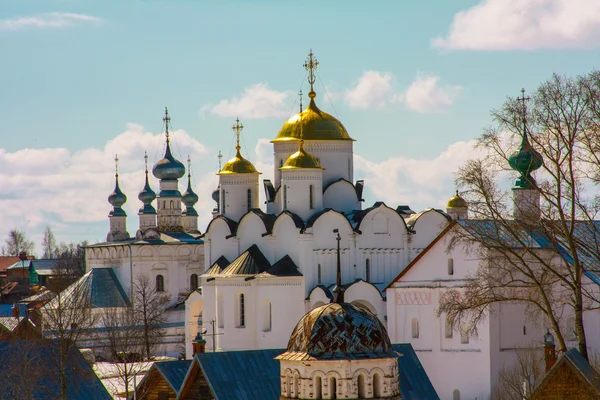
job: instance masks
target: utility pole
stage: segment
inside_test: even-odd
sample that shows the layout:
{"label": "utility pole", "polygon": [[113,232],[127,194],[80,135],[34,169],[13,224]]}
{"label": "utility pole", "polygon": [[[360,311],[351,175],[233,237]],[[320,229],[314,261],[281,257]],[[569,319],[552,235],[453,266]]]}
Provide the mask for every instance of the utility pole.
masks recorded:
{"label": "utility pole", "polygon": [[212,338],[213,352],[217,351],[216,350],[216,339],[215,337],[220,335],[224,335],[226,333],[221,332],[217,333],[216,330],[215,324],[215,320],[208,321],[210,322],[212,326],[212,334],[204,333],[205,336],[211,336]]}

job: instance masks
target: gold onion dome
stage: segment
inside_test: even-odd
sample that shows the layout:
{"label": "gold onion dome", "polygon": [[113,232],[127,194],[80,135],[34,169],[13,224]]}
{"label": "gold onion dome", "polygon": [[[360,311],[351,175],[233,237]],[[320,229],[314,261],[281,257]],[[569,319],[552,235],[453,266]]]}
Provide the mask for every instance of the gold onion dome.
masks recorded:
{"label": "gold onion dome", "polygon": [[449,200],[447,204],[447,208],[465,208],[468,206],[466,200],[459,195],[458,191],[457,189],[455,196],[454,196]]}
{"label": "gold onion dome", "polygon": [[251,162],[241,156],[239,145],[236,148],[236,155],[226,163],[218,174],[218,175],[235,174],[259,174],[259,173]]}
{"label": "gold onion dome", "polygon": [[327,113],[320,110],[314,101],[315,93],[311,91],[309,95],[311,98],[309,105],[301,112],[295,115],[286,121],[276,137],[272,142],[282,142],[295,140],[299,140],[302,135],[305,140],[354,140],[349,135],[346,129],[339,120]]}
{"label": "gold onion dome", "polygon": [[303,169],[323,169],[319,162],[317,158],[305,151],[303,146],[304,142],[303,140],[300,140],[300,147],[298,151],[290,155],[280,170]]}

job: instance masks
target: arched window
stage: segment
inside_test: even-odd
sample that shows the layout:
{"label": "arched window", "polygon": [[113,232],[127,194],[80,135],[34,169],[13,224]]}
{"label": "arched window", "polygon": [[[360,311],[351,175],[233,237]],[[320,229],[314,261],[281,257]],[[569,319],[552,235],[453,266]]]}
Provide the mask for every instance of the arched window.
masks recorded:
{"label": "arched window", "polygon": [[156,281],[155,288],[156,292],[164,292],[164,277],[161,275],[157,275],[156,277]]}
{"label": "arched window", "polygon": [[523,335],[527,335],[526,325],[524,325],[523,328]]}
{"label": "arched window", "polygon": [[332,399],[337,399],[337,381],[335,377],[331,377],[330,380],[330,384],[329,391],[330,395],[329,398]]}
{"label": "arched window", "polygon": [[173,209],[174,204],[173,200],[170,200],[170,209]]}
{"label": "arched window", "polygon": [[457,389],[456,388],[453,392],[453,400],[460,400],[460,391]]}
{"label": "arched window", "polygon": [[446,316],[445,321],[445,338],[447,338],[451,339],[453,336],[453,324],[450,318]]}
{"label": "arched window", "polygon": [[298,372],[294,372],[292,386],[292,396],[294,397],[298,397],[300,396],[299,389],[299,379]]}
{"label": "arched window", "polygon": [[285,379],[285,384],[284,391],[286,396],[290,396],[291,386],[291,376],[288,374],[286,374]]}
{"label": "arched window", "polygon": [[381,378],[379,374],[376,372],[373,376],[373,397],[377,398],[381,397]]}
{"label": "arched window", "polygon": [[284,185],[283,188],[283,209],[286,210],[287,210],[287,185]]}
{"label": "arched window", "polygon": [[221,195],[222,201],[222,208],[221,212],[224,213],[225,213],[226,209],[226,191],[224,190],[222,190],[222,197]]}
{"label": "arched window", "polygon": [[357,381],[358,395],[359,398],[366,398],[365,381],[365,379],[363,374],[359,374],[358,377]]}
{"label": "arched window", "polygon": [[370,264],[370,260],[367,258],[365,262],[365,278],[366,282],[370,282],[371,278]]}
{"label": "arched window", "polygon": [[263,308],[263,332],[267,332],[271,331],[272,327],[272,306],[270,301],[266,300],[265,300]]}
{"label": "arched window", "polygon": [[247,208],[249,211],[252,207],[252,192],[250,188],[247,191]]}
{"label": "arched window", "polygon": [[322,284],[322,269],[321,264],[318,264],[317,276],[318,284]]}
{"label": "arched window", "polygon": [[239,297],[239,312],[238,327],[245,327],[245,298],[244,294],[240,294]]}
{"label": "arched window", "polygon": [[419,322],[417,318],[412,318],[411,324],[412,332],[412,338],[419,338]]}
{"label": "arched window", "polygon": [[198,275],[196,274],[192,274],[190,277],[190,290],[193,290],[191,291],[198,289]]}
{"label": "arched window", "polygon": [[447,271],[448,275],[453,275],[454,273],[454,265],[453,258],[448,258],[447,263]]}
{"label": "arched window", "polygon": [[[217,289],[217,316],[218,328],[224,328],[224,308],[223,293],[221,290]],[[218,335],[217,338],[218,340]]]}
{"label": "arched window", "polygon": [[315,399],[320,400],[322,399],[322,380],[320,376],[317,376],[315,380]]}
{"label": "arched window", "polygon": [[314,209],[314,202],[313,198],[314,194],[313,195],[314,189],[314,185],[311,184],[309,187],[309,207],[310,209]]}
{"label": "arched window", "polygon": [[469,342],[469,337],[468,328],[467,326],[463,324],[461,327],[460,331],[461,335],[461,344],[468,344]]}

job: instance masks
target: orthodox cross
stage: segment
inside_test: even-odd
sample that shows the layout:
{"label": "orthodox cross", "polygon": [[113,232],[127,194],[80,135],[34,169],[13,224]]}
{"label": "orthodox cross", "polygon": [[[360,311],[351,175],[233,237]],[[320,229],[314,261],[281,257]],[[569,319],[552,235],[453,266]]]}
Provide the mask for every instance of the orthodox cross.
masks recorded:
{"label": "orthodox cross", "polygon": [[218,157],[217,155],[219,162],[218,160],[219,171],[221,171],[222,167],[222,161],[223,155],[221,151],[222,150],[219,150],[218,155]]}
{"label": "orthodox cross", "polygon": [[526,133],[526,126],[527,118],[526,120],[527,109],[526,102],[530,100],[530,98],[529,97],[525,97],[525,90],[523,87],[521,90],[521,97],[517,98],[518,101],[522,103],[522,114],[523,112],[522,118],[524,133],[525,135]]}
{"label": "orthodox cross", "polygon": [[302,96],[303,95],[302,90],[300,90],[299,95],[300,112],[302,112],[303,111]]}
{"label": "orthodox cross", "polygon": [[315,82],[315,72],[319,63],[315,57],[311,48],[309,55],[307,59],[303,65],[308,72],[308,80],[310,87],[309,97],[314,98],[315,94],[313,86]]}
{"label": "orthodox cross", "polygon": [[163,121],[165,124],[165,130],[167,141],[168,143],[169,139],[169,124],[171,120],[170,116],[169,115],[167,107],[165,107],[165,116],[163,117]]}
{"label": "orthodox cross", "polygon": [[236,150],[240,151],[240,134],[244,127],[243,125],[239,123],[239,118],[236,119],[236,124],[232,126],[232,130],[236,133]]}
{"label": "orthodox cross", "polygon": [[191,159],[189,154],[187,159],[188,165],[188,180],[190,180],[191,176]]}
{"label": "orthodox cross", "polygon": [[148,173],[148,158],[147,151],[145,151],[144,160],[145,158],[145,172],[147,176]]}
{"label": "orthodox cross", "polygon": [[119,159],[117,154],[116,154],[114,159],[115,163],[115,176],[118,177],[118,163]]}

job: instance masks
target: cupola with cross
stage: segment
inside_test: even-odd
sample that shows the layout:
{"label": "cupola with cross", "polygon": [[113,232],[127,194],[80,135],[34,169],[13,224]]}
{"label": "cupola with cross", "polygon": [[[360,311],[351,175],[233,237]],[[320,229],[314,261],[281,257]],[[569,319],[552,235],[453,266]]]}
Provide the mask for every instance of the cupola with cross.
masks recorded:
{"label": "cupola with cross", "polygon": [[186,208],[182,214],[184,230],[191,233],[199,233],[198,226],[198,214],[194,207],[194,206],[199,200],[198,196],[193,190],[191,182],[191,160],[188,154],[188,184],[187,188],[182,197],[182,201]]}
{"label": "cupola with cross", "polygon": [[279,187],[281,183],[281,169],[291,155],[298,151],[298,141],[303,137],[305,151],[312,153],[323,168],[323,183],[326,185],[341,178],[353,182],[353,141],[343,124],[336,118],[318,108],[315,100],[317,96],[314,86],[316,79],[316,71],[319,63],[311,50],[306,61],[303,65],[307,71],[310,90],[308,95],[310,99],[308,106],[303,111],[301,104],[299,113],[293,116],[286,121],[275,138],[271,141],[274,145],[275,159],[275,188]]}
{"label": "cupola with cross", "polygon": [[127,199],[126,195],[121,190],[119,184],[118,161],[119,161],[118,156],[115,156],[115,187],[113,192],[108,196],[108,201],[113,207],[109,214],[109,221],[110,225],[109,232],[107,236],[107,241],[111,242],[114,241],[119,241],[129,239],[129,235],[126,228],[126,222],[127,214],[121,207],[126,203]]}
{"label": "cupola with cross", "polygon": [[181,220],[181,194],[178,188],[178,180],[185,175],[185,166],[178,160],[174,158],[171,151],[169,126],[171,119],[165,106],[165,113],[163,120],[165,126],[166,146],[164,157],[155,164],[152,171],[154,176],[159,180],[159,187],[160,189],[157,202],[158,206],[158,222],[157,224],[159,232],[178,232],[183,231]]}
{"label": "cupola with cross", "polygon": [[247,212],[253,208],[259,208],[258,199],[258,181],[260,173],[256,169],[252,163],[241,155],[240,136],[244,127],[240,122],[238,118],[232,128],[235,134],[236,140],[236,155],[226,163],[219,171],[219,194],[218,199],[220,203],[219,212],[223,215],[232,220],[237,221]]}
{"label": "cupola with cross", "polygon": [[531,174],[543,165],[543,158],[541,154],[533,148],[529,141],[528,135],[527,112],[527,108],[526,103],[530,98],[525,96],[525,89],[521,89],[521,97],[517,99],[521,103],[522,113],[522,127],[521,142],[519,148],[508,158],[509,166],[520,174],[513,188],[514,202],[514,208],[513,212],[514,218],[523,222],[532,223],[539,221],[540,217],[540,194],[538,190],[536,181]]}
{"label": "cupola with cross", "polygon": [[149,182],[148,161],[148,156],[146,151],[144,155],[145,165],[145,183],[143,188],[138,195],[138,199],[142,202],[142,206],[139,210],[138,214],[139,218],[139,228],[136,234],[136,238],[139,240],[154,239],[158,238],[157,223],[157,213],[152,203],[156,198],[156,194],[152,189]]}

